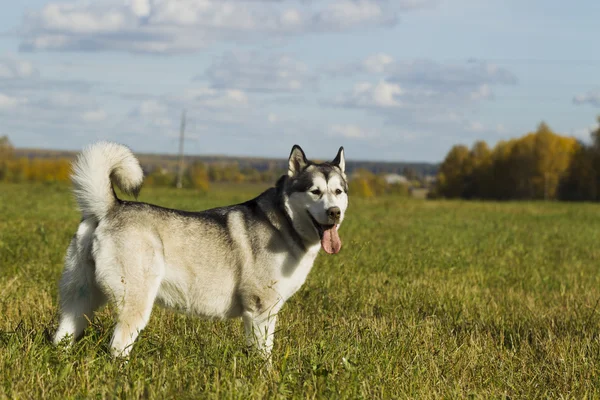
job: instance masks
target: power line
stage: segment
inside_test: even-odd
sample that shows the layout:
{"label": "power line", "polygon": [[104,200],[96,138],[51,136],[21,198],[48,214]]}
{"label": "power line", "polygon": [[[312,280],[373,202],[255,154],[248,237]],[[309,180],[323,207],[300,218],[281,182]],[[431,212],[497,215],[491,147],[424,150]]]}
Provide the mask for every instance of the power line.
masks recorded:
{"label": "power line", "polygon": [[181,120],[180,130],[179,153],[179,162],[178,171],[177,184],[177,188],[182,188],[182,181],[184,165],[184,139],[186,120],[186,110],[183,110]]}

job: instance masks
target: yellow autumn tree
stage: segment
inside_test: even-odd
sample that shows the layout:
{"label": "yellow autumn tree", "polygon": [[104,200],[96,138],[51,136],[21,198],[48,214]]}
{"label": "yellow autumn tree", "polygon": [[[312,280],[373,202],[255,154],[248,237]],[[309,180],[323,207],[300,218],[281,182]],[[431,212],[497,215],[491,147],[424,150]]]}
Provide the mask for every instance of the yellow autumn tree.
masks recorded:
{"label": "yellow autumn tree", "polygon": [[8,172],[9,165],[13,159],[14,153],[14,149],[8,137],[3,135],[0,139],[0,181],[6,179]]}
{"label": "yellow autumn tree", "polygon": [[367,179],[362,177],[358,177],[360,178],[353,179],[350,185],[351,194],[361,197],[369,198],[374,196],[374,192],[371,188]]}
{"label": "yellow autumn tree", "polygon": [[383,174],[375,174],[368,170],[364,169],[357,169],[353,174],[349,184],[352,195],[355,195],[359,197],[370,197],[383,195],[406,196],[409,194],[409,186],[401,183],[388,183]]}
{"label": "yellow autumn tree", "polygon": [[487,187],[485,198],[490,198],[502,200],[511,198],[514,190],[514,182],[515,178],[511,170],[510,159],[516,140],[510,140],[508,141],[502,141],[498,142],[492,151],[491,159],[492,158],[491,172],[487,183],[486,181],[486,189]]}
{"label": "yellow autumn tree", "polygon": [[545,123],[541,123],[536,131],[530,133],[515,141],[508,159],[508,167],[506,173],[510,175],[510,182],[513,189],[511,198],[532,199],[555,199],[561,178],[565,176],[579,145],[574,138],[560,136],[552,131]]}
{"label": "yellow autumn tree", "polygon": [[438,191],[441,196],[449,198],[455,198],[462,197],[465,191],[466,177],[470,174],[469,149],[463,145],[455,145],[449,152],[440,167],[438,174]]}
{"label": "yellow autumn tree", "polygon": [[465,185],[463,197],[468,198],[483,198],[488,197],[487,193],[490,189],[489,186],[491,179],[492,153],[489,147],[485,141],[476,141],[469,152],[469,156],[466,162],[466,166],[463,171],[471,174],[465,177]]}
{"label": "yellow autumn tree", "polygon": [[161,167],[155,168],[146,175],[144,179],[144,185],[152,187],[175,187],[176,178],[175,174]]}
{"label": "yellow autumn tree", "polygon": [[196,162],[187,169],[187,176],[190,183],[193,188],[206,192],[209,190],[209,177],[208,170],[204,164],[200,162]]}
{"label": "yellow autumn tree", "polygon": [[34,182],[65,182],[69,181],[70,173],[70,162],[65,159],[34,159],[29,161],[29,164],[26,176],[27,176],[27,180]]}
{"label": "yellow autumn tree", "polygon": [[573,157],[565,176],[561,179],[558,196],[561,200],[578,201],[596,201],[600,200],[600,184],[599,180],[600,174],[598,154],[594,151],[593,146],[586,146],[580,144]]}
{"label": "yellow autumn tree", "polygon": [[535,132],[531,132],[518,139],[499,142],[491,152],[485,142],[476,142],[470,151],[465,146],[459,145],[453,147],[440,167],[438,178],[439,182],[438,190],[440,195],[447,197],[507,199],[557,199],[561,183],[567,175],[576,154],[580,154],[580,145],[574,138],[562,136],[552,131],[545,123],[541,123]]}
{"label": "yellow autumn tree", "polygon": [[579,145],[577,141],[573,138],[560,136],[551,131],[547,125],[542,122],[534,136],[535,140],[534,151],[534,169],[532,179],[534,190],[534,198],[556,199],[559,182],[565,175],[574,156],[577,152]]}

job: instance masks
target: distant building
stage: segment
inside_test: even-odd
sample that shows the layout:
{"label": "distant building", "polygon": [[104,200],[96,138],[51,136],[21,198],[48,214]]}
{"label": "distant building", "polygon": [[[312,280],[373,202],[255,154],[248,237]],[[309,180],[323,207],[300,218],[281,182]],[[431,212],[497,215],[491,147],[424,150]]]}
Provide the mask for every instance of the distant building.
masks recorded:
{"label": "distant building", "polygon": [[410,183],[408,179],[404,176],[399,174],[386,174],[384,177],[386,183],[391,185],[394,184],[400,184],[409,185]]}
{"label": "distant building", "polygon": [[426,188],[411,188],[410,193],[410,194],[413,198],[420,199],[427,199],[430,189]]}
{"label": "distant building", "polygon": [[428,175],[424,177],[424,182],[427,186],[431,186],[436,184],[437,182],[437,177],[433,175]]}

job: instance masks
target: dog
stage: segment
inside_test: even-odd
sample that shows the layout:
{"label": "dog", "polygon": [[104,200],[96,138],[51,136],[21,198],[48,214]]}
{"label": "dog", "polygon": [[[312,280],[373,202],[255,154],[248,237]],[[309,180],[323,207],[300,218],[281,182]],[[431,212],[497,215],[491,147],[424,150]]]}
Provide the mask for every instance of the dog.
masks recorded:
{"label": "dog", "polygon": [[285,302],[303,285],[321,248],[328,254],[339,253],[342,244],[338,232],[348,205],[348,187],[343,146],[331,162],[317,163],[308,160],[298,144],[292,148],[288,162],[288,170],[273,187],[245,203],[197,212],[182,211],[139,202],[118,199],[112,184],[125,193],[137,197],[143,181],[143,172],[137,159],[126,146],[109,142],[99,142],[83,150],[73,165],[72,181],[82,220],[68,248],[60,286],[60,319],[54,342],[72,344],[83,332],[96,310],[108,302],[112,303],[116,324],[110,345],[112,356],[127,357],[140,331],[147,325],[154,303],[189,314],[209,318],[242,318],[248,344],[267,356],[271,354],[277,314]]}

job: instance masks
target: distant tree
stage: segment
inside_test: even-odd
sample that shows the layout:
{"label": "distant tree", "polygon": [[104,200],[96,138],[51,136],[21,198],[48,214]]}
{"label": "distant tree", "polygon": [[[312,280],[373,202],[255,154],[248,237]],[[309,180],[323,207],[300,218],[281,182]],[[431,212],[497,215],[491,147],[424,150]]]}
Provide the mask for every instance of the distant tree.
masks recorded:
{"label": "distant tree", "polygon": [[492,164],[490,168],[490,183],[487,187],[485,198],[490,198],[504,200],[511,198],[514,191],[516,178],[514,170],[511,166],[511,156],[516,140],[502,141],[498,142],[492,151]]}
{"label": "distant tree", "polygon": [[552,132],[547,125],[541,124],[535,135],[536,140],[534,157],[535,161],[535,168],[532,180],[535,192],[535,198],[554,199],[557,197],[557,192],[560,181],[565,175],[573,159],[579,148],[579,144],[574,138],[564,137]]}
{"label": "distant tree", "polygon": [[10,182],[17,183],[25,182],[30,175],[29,171],[30,167],[28,160],[25,158],[18,158],[20,159],[9,160],[8,165],[7,172],[6,170],[5,180]]}
{"label": "distant tree", "polygon": [[394,183],[389,185],[388,186],[386,192],[386,193],[397,196],[408,196],[410,193],[409,185],[402,183]]}
{"label": "distant tree", "polygon": [[558,196],[561,200],[576,201],[596,201],[600,200],[599,185],[599,179],[597,166],[598,162],[598,157],[592,146],[587,146],[581,142],[579,147],[574,155],[569,167],[559,185]]}
{"label": "distant tree", "polygon": [[236,183],[243,182],[245,178],[241,172],[237,163],[228,163],[224,164],[215,164],[210,166],[208,170],[209,180],[215,182],[234,182]]}
{"label": "distant tree", "polygon": [[511,179],[512,187],[510,198],[525,199],[530,199],[534,198],[534,192],[532,179],[534,174],[535,166],[534,151],[535,153],[535,138],[534,134],[530,133],[525,136],[514,141],[508,161],[508,167],[507,171]]}
{"label": "distant tree", "polygon": [[150,186],[163,187],[174,187],[176,182],[176,177],[174,173],[166,170],[162,168],[156,168],[146,176],[144,181],[144,185]]}
{"label": "distant tree", "polygon": [[352,178],[349,183],[351,194],[360,197],[370,197],[384,195],[409,195],[408,185],[401,183],[395,183],[389,184],[386,180],[383,174],[375,174],[368,170],[363,168],[357,170],[352,174]]}
{"label": "distant tree", "polygon": [[187,179],[190,183],[193,188],[206,192],[209,190],[209,177],[208,170],[204,164],[200,162],[196,162],[187,169]]}
{"label": "distant tree", "polygon": [[597,116],[598,127],[590,133],[592,142],[589,146],[580,142],[577,146],[571,162],[568,169],[560,182],[558,195],[561,200],[581,201],[585,200],[590,201],[600,201],[600,116]]}
{"label": "distant tree", "polygon": [[0,137],[0,162],[1,160],[5,160],[12,159],[14,156],[14,148],[8,137],[8,136],[5,135]]}
{"label": "distant tree", "polygon": [[253,168],[249,167],[244,167],[241,171],[245,181],[255,183],[261,182],[261,173],[257,170]]}
{"label": "distant tree", "polygon": [[598,125],[596,129],[591,132],[592,145],[594,148],[594,150],[598,151],[600,154],[600,115],[598,116],[597,117],[597,123]]}
{"label": "distant tree", "polygon": [[[558,197],[559,186],[565,177],[574,158],[579,153],[580,145],[575,139],[559,135],[553,132],[548,125],[542,122],[535,132],[531,132],[520,138],[498,143],[492,151],[485,142],[476,142],[470,151],[464,145],[453,146],[440,167],[438,178],[438,194],[445,197],[511,199],[554,199]],[[600,155],[600,134],[598,134],[598,151]]]}
{"label": "distant tree", "polygon": [[412,167],[405,166],[402,171],[402,175],[407,178],[408,181],[415,181],[420,179],[420,177],[417,171]]}
{"label": "distant tree", "polygon": [[69,180],[70,168],[70,162],[65,159],[33,159],[28,161],[28,166],[26,176],[26,180],[34,182],[66,182]]}
{"label": "distant tree", "polygon": [[261,172],[261,182],[270,183],[270,184],[274,184],[279,177],[285,173],[285,171],[279,171],[276,169],[270,169],[265,171]]}
{"label": "distant tree", "polygon": [[442,163],[439,170],[438,177],[438,191],[441,196],[449,198],[458,198],[463,196],[468,176],[470,175],[469,150],[465,145],[454,145]]}
{"label": "distant tree", "polygon": [[551,199],[556,198],[559,182],[566,172],[576,151],[578,145],[575,139],[561,136],[553,132],[545,123],[541,123],[536,131],[528,134],[519,139],[512,141],[510,152],[503,164],[505,177],[508,184],[507,190],[510,198],[525,199]]}
{"label": "distant tree", "polygon": [[222,171],[220,167],[216,165],[210,165],[208,169],[209,178],[211,182],[220,182],[222,179]]}
{"label": "distant tree", "polygon": [[353,180],[350,189],[352,194],[361,197],[369,198],[374,196],[374,193],[367,179],[363,177],[360,177]]}
{"label": "distant tree", "polygon": [[489,196],[491,180],[492,153],[485,141],[477,141],[472,147],[467,160],[465,171],[470,171],[470,175],[465,178],[465,186],[463,194],[463,197],[468,198],[484,198]]}
{"label": "distant tree", "polygon": [[0,138],[0,181],[7,179],[9,169],[9,165],[14,157],[14,149],[7,135]]}

